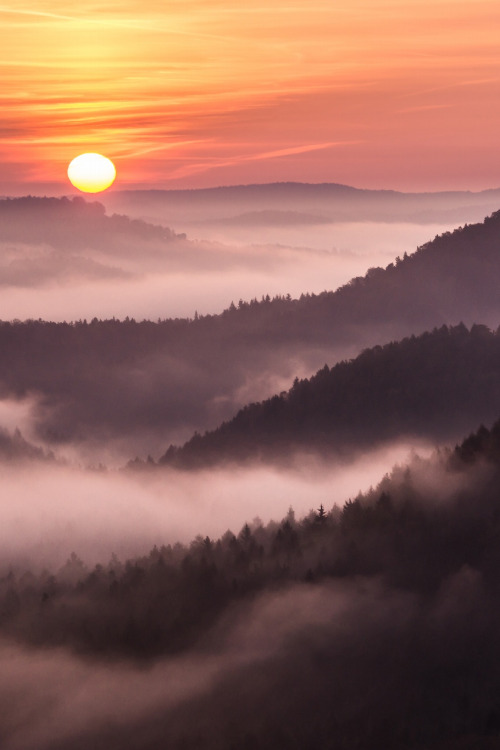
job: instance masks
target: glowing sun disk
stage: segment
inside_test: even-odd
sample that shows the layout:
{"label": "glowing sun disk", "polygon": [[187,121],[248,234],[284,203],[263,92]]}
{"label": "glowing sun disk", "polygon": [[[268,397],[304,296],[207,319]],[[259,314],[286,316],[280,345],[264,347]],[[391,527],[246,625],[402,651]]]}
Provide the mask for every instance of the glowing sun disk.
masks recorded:
{"label": "glowing sun disk", "polygon": [[116,175],[116,170],[112,161],[106,157],[96,153],[84,153],[73,159],[69,165],[67,171],[68,177],[73,186],[83,192],[94,193],[100,192],[107,189],[114,182]]}

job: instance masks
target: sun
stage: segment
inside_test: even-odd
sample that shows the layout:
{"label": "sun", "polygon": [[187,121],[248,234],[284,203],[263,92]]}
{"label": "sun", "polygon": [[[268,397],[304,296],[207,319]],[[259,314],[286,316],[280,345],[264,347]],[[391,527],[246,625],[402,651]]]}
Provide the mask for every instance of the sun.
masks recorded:
{"label": "sun", "polygon": [[68,177],[73,186],[81,191],[89,193],[96,193],[106,190],[114,182],[116,175],[116,170],[112,161],[106,157],[96,153],[84,153],[73,159],[69,165],[67,171]]}

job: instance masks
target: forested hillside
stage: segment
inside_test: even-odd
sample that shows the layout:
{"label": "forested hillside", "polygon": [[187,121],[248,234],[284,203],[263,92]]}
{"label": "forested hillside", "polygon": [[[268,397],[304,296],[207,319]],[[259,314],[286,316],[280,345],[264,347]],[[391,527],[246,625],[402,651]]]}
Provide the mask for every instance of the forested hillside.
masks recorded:
{"label": "forested hillside", "polygon": [[326,364],[314,377],[295,381],[292,388],[263,402],[247,405],[234,418],[202,436],[197,434],[181,448],[171,446],[160,460],[161,464],[183,467],[193,467],[226,462],[292,460],[296,451],[329,455],[345,455],[380,443],[409,436],[433,440],[456,437],[480,421],[490,422],[500,410],[500,332],[493,333],[487,327],[475,325],[469,330],[462,324],[451,328],[444,326],[429,333],[366,350],[354,360],[339,363],[330,369]]}
{"label": "forested hillside", "polygon": [[324,365],[355,355],[362,349],[448,323],[485,323],[497,328],[500,305],[500,211],[481,224],[466,227],[440,237],[383,269],[375,269],[335,291],[293,299],[285,296],[237,303],[218,315],[152,322],[98,320],[56,324],[42,321],[0,323],[0,389],[4,397],[29,395],[36,400],[34,414],[39,436],[53,443],[73,440],[95,442],[131,438],[136,450],[186,439],[194,431],[215,427],[245,404],[266,397],[291,385],[295,376],[309,375]]}
{"label": "forested hillside", "polygon": [[0,582],[0,632],[17,643],[64,647],[94,659],[105,654],[110,663],[139,659],[146,671],[150,691],[162,675],[147,666],[151,657],[175,657],[168,669],[179,670],[179,687],[188,673],[202,681],[216,669],[210,691],[185,697],[183,707],[151,711],[146,723],[130,721],[122,731],[119,723],[99,738],[85,735],[80,744],[61,743],[57,748],[119,748],[126,734],[127,747],[154,749],[160,741],[174,749],[227,747],[284,750],[289,747],[348,750],[353,747],[416,748],[493,748],[500,731],[500,584],[498,575],[500,523],[500,425],[498,421],[490,431],[483,427],[454,450],[443,451],[427,460],[415,458],[409,466],[397,468],[369,493],[347,501],[342,508],[325,504],[298,521],[291,510],[281,522],[263,526],[258,520],[217,540],[199,535],[188,548],[181,545],[158,547],[142,558],[121,562],[115,558],[91,571],[74,554],[56,575],[12,569]]}

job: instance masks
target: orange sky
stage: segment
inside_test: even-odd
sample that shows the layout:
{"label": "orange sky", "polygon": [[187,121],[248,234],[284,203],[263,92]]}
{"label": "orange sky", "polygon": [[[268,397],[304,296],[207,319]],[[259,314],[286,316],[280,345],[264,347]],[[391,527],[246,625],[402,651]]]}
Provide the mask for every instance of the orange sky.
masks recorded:
{"label": "orange sky", "polygon": [[500,186],[500,2],[494,0],[323,0],[309,4],[277,0],[238,7],[233,0],[91,0],[84,3],[65,0],[35,0],[0,3],[1,87],[0,191],[4,194],[71,191],[65,175],[68,162],[81,151],[98,151],[114,159],[119,174],[114,187],[190,187],[290,180],[341,182],[357,186],[403,189],[477,189]]}

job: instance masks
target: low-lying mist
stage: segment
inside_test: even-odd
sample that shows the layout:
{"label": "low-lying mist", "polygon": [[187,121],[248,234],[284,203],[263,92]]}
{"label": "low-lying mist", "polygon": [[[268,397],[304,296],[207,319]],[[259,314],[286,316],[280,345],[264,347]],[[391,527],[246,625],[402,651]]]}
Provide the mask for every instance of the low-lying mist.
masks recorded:
{"label": "low-lying mist", "polygon": [[[234,259],[222,268],[219,259],[220,250],[215,247],[206,251],[206,267],[201,269],[186,258],[184,267],[169,268],[168,258],[163,267],[149,271],[138,246],[134,272],[126,271],[118,264],[100,271],[98,267],[75,262],[75,267],[62,274],[59,268],[55,271],[45,269],[43,278],[33,279],[33,268],[24,275],[3,283],[0,315],[3,320],[38,318],[56,321],[115,317],[120,318],[153,319],[171,317],[192,317],[196,314],[216,314],[240,299],[247,300],[264,295],[290,294],[295,298],[304,292],[318,292],[335,289],[354,276],[363,275],[370,266],[388,264],[393,258],[390,252],[374,252],[366,255],[340,252],[268,246],[226,251],[226,259]],[[401,252],[415,250],[415,245],[400,248]]]}
{"label": "low-lying mist", "polygon": [[[342,698],[342,683],[348,676],[341,654],[342,648],[359,649],[361,632],[371,639],[380,632],[384,657],[390,637],[410,629],[418,611],[414,597],[384,591],[380,585],[360,582],[308,587],[298,585],[279,593],[262,595],[254,602],[234,609],[210,634],[205,644],[182,655],[139,666],[125,663],[106,664],[79,658],[61,649],[35,650],[0,641],[1,676],[0,699],[5,709],[0,720],[0,737],[4,750],[51,750],[55,748],[150,749],[163,745],[167,736],[173,748],[184,747],[181,735],[194,735],[189,746],[214,747],[226,737],[239,732],[259,732],[272,718],[265,706],[276,688],[282,693],[274,696],[275,723],[283,722],[283,732],[292,734],[300,714],[308,711],[312,695],[319,698],[325,677],[310,660],[327,653],[338,669],[337,677],[330,686],[341,716],[346,710],[346,697]],[[285,690],[286,679],[297,680],[302,669],[301,678],[292,690]],[[224,724],[223,714],[229,710],[231,719]],[[356,683],[362,667],[354,668]],[[307,682],[316,676],[322,683]],[[275,739],[275,747],[287,746]],[[259,700],[266,696],[266,700],[259,709]]]}
{"label": "low-lying mist", "polygon": [[[309,457],[298,458],[293,469],[262,467],[206,470],[192,473],[167,469],[140,472],[80,468],[51,463],[0,464],[0,490],[3,500],[0,510],[0,564],[7,567],[14,563],[59,568],[74,551],[88,564],[107,563],[112,553],[124,558],[144,553],[154,545],[188,543],[198,534],[217,538],[229,529],[236,534],[245,523],[258,517],[265,523],[285,516],[291,505],[300,516],[322,505],[329,509],[377,483],[394,464],[405,460],[412,450],[408,443],[392,445],[361,455],[349,462],[320,462]],[[422,443],[420,448],[424,453],[428,451]]]}
{"label": "low-lying mist", "polygon": [[[0,702],[0,743],[5,750],[127,750],[218,750],[222,747],[243,750],[350,750],[354,747],[449,750],[497,748],[500,729],[500,630],[500,588],[498,580],[500,421],[490,430],[483,427],[456,448],[436,450],[427,458],[412,454],[378,482],[382,472],[408,449],[398,444],[346,466],[322,466],[298,462],[296,471],[255,471],[142,474],[99,474],[62,467],[2,468],[4,503],[0,549],[11,556],[16,502],[19,515],[17,534],[34,561],[34,529],[25,526],[26,511],[57,550],[36,550],[38,570],[13,566],[0,576]],[[72,540],[89,561],[99,559],[102,544],[110,545],[123,536],[123,556],[145,552],[144,556],[83,570],[76,559],[52,576],[39,568],[42,563],[58,566]],[[160,544],[189,539],[201,532],[191,544],[148,549],[156,538]],[[249,521],[236,536],[222,532],[228,523],[237,531],[242,521]],[[378,485],[352,500],[358,488]],[[250,519],[257,512],[264,524]]]}
{"label": "low-lying mist", "polygon": [[371,266],[385,266],[397,255],[409,253],[435,233],[452,228],[455,224],[421,225],[417,224],[359,223],[275,227],[257,223],[247,230],[194,224],[189,226],[187,239],[182,226],[162,227],[116,215],[105,215],[103,205],[78,200],[26,199],[0,202],[3,223],[0,227],[0,288],[2,292],[0,319],[43,319],[57,321],[115,317],[149,319],[219,313],[233,301],[287,294],[297,297],[306,292],[314,293],[336,289],[353,277],[363,275]]}
{"label": "low-lying mist", "polygon": [[266,243],[293,247],[306,247],[317,250],[331,250],[341,255],[359,255],[366,259],[380,257],[380,265],[385,265],[407,248],[416,248],[435,236],[458,226],[460,222],[446,222],[423,224],[408,222],[360,221],[308,224],[294,223],[290,225],[282,224],[274,226],[254,224],[250,225],[227,224],[221,225],[201,222],[197,225],[187,225],[186,230],[193,239],[204,239],[236,246],[252,245],[257,238],[265,237]]}

